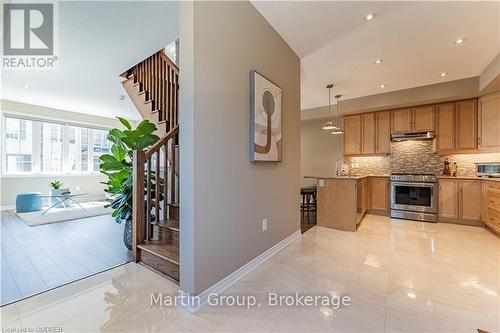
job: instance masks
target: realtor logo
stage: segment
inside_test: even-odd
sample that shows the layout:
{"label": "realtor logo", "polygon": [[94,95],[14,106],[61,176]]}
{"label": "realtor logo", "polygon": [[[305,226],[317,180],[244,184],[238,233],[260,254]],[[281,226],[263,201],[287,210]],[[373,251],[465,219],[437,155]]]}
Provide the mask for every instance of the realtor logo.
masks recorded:
{"label": "realtor logo", "polygon": [[2,69],[9,69],[34,70],[47,69],[54,69],[57,58],[57,47],[56,42],[57,30],[54,3],[46,2],[48,3],[7,3],[3,4],[3,48]]}
{"label": "realtor logo", "polygon": [[53,4],[32,4],[18,3],[16,4],[4,4],[4,15],[3,19],[4,25],[4,55],[53,55],[54,34],[53,15]]}

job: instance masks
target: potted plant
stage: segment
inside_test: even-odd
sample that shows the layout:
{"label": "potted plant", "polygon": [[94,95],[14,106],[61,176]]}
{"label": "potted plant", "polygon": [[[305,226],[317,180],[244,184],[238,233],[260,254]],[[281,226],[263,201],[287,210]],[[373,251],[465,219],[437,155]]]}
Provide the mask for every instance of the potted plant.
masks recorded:
{"label": "potted plant", "polygon": [[69,188],[62,188],[63,184],[62,182],[58,180],[53,180],[55,181],[50,182],[50,186],[52,187],[50,191],[50,205],[54,205],[57,204],[57,205],[53,207],[60,208],[65,208],[66,206],[65,201],[61,196],[65,194],[69,194],[70,192]]}
{"label": "potted plant", "polygon": [[158,141],[159,137],[153,133],[157,129],[155,125],[147,120],[142,121],[134,130],[130,123],[125,119],[118,117],[119,121],[124,125],[125,130],[115,129],[110,130],[107,137],[112,143],[110,154],[105,154],[101,156],[100,172],[104,174],[108,177],[108,181],[104,183],[106,187],[105,191],[110,194],[113,198],[112,202],[105,207],[111,207],[113,211],[112,215],[115,219],[117,223],[125,222],[124,235],[124,243],[130,251],[132,248],[132,211],[133,175],[132,173],[133,167],[132,159],[134,150],[141,149],[146,149]]}

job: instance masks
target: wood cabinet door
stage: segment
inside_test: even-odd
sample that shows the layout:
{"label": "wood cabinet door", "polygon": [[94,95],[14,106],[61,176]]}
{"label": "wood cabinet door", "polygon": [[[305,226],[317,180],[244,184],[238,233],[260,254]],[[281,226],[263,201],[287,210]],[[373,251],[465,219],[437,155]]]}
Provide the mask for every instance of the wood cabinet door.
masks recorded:
{"label": "wood cabinet door", "polygon": [[390,136],[391,132],[390,121],[390,111],[385,111],[383,112],[379,112],[375,113],[376,121],[376,135],[375,152],[382,154],[390,154]]}
{"label": "wood cabinet door", "polygon": [[474,98],[474,100],[461,101],[456,103],[456,144],[456,150],[477,150],[477,102]]}
{"label": "wood cabinet door", "polygon": [[411,126],[412,120],[412,110],[408,108],[409,109],[405,109],[397,110],[392,111],[392,133],[400,133],[411,132],[412,128]]}
{"label": "wood cabinet door", "polygon": [[464,220],[477,221],[481,221],[481,182],[477,180],[459,180],[459,218]]}
{"label": "wood cabinet door", "polygon": [[362,143],[361,148],[361,154],[371,154],[375,153],[375,117],[374,113],[369,113],[361,115],[361,129],[362,127],[361,136]]}
{"label": "wood cabinet door", "polygon": [[434,122],[435,117],[434,114],[434,106],[429,106],[417,107],[413,109],[413,132],[419,132],[434,131],[435,127]]}
{"label": "wood cabinet door", "polygon": [[500,92],[492,95],[487,96],[480,99],[480,104],[478,117],[479,143],[478,143],[481,150],[486,151],[500,151],[500,129],[499,131],[500,123]]}
{"label": "wood cabinet door", "polygon": [[361,150],[361,119],[360,115],[355,115],[351,116],[347,116],[343,117],[343,129],[344,127],[343,141],[344,155],[353,155],[360,154]]}
{"label": "wood cabinet door", "polygon": [[361,181],[362,191],[362,214],[363,214],[368,210],[369,206],[369,187],[368,178],[366,178]]}
{"label": "wood cabinet door", "polygon": [[459,215],[459,207],[458,209],[459,201],[459,190],[458,181],[453,179],[439,179],[439,217],[448,218],[458,219]]}
{"label": "wood cabinet door", "polygon": [[482,181],[481,184],[481,220],[485,223],[489,222],[488,221],[488,207],[489,203],[488,196],[488,191],[489,185],[487,181]]}
{"label": "wood cabinet door", "polygon": [[370,193],[370,210],[387,211],[389,210],[389,179],[384,177],[384,178],[373,177],[370,181],[369,191]]}
{"label": "wood cabinet door", "polygon": [[436,108],[437,118],[437,150],[440,152],[449,152],[455,150],[455,130],[454,121],[455,115],[454,111],[455,107],[454,103],[438,104]]}

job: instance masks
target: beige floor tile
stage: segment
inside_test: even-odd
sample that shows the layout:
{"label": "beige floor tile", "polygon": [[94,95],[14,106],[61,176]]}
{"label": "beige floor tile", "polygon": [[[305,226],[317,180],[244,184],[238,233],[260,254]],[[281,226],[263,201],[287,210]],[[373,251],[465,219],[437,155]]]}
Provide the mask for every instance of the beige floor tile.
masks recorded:
{"label": "beige floor tile", "polygon": [[[131,263],[92,277],[19,302],[1,309],[2,323],[11,326],[33,327],[47,325],[62,326],[64,332],[307,332],[471,332],[478,328],[499,332],[500,246],[499,239],[483,229],[456,225],[422,223],[368,215],[356,233],[346,232],[319,227],[312,228],[299,239],[243,278],[227,291],[227,295],[253,294],[263,303],[261,307],[245,310],[236,308],[206,306],[195,314],[191,314],[181,307],[151,307],[151,293],[160,292],[177,294],[178,286],[140,265]],[[324,294],[350,297],[351,305],[335,310],[327,307],[270,307],[265,303],[269,292],[288,294],[296,292],[312,295]]]}

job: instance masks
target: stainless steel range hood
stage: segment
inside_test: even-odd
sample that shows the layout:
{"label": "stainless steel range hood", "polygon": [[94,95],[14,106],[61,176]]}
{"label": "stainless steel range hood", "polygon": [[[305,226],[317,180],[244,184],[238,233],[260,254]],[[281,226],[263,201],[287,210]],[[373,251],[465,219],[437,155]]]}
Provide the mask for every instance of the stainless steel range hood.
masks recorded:
{"label": "stainless steel range hood", "polygon": [[400,141],[417,140],[431,140],[435,138],[435,132],[417,132],[415,133],[397,133],[391,134],[391,141],[396,141],[396,142]]}

